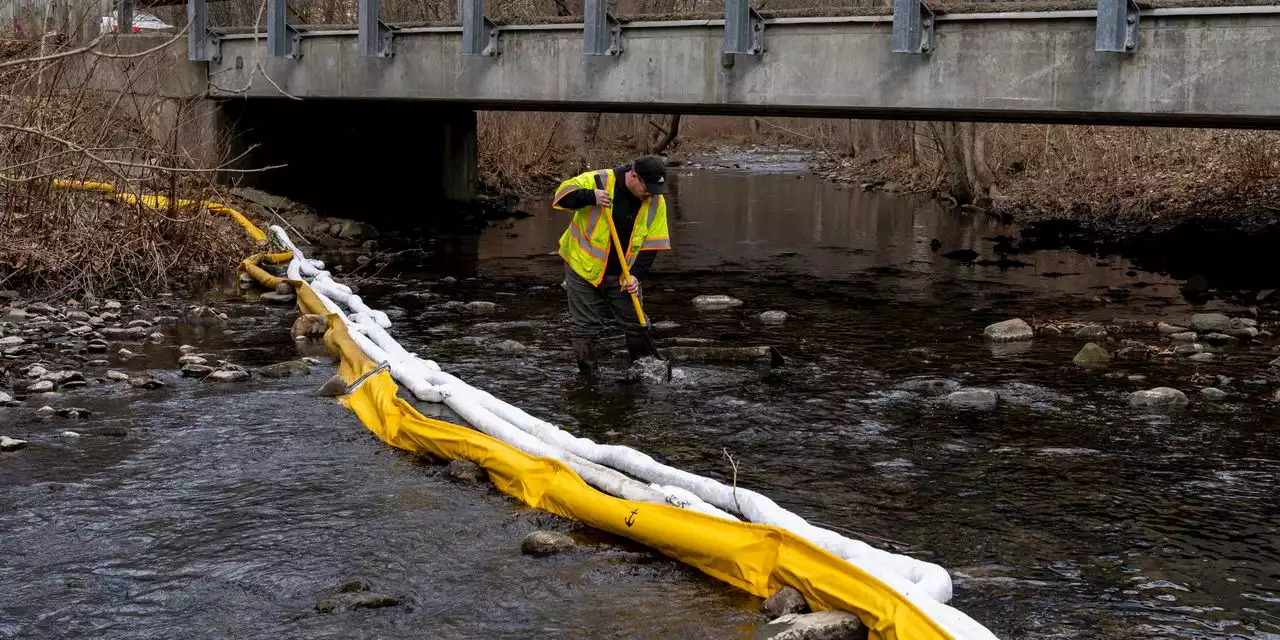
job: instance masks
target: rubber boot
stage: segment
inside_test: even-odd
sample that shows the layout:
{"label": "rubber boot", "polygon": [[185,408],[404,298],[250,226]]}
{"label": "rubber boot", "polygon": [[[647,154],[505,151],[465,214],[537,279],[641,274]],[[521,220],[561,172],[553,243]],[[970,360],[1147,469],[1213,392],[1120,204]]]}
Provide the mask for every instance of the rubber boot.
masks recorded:
{"label": "rubber boot", "polygon": [[635,363],[638,360],[644,357],[651,357],[660,358],[660,356],[653,348],[649,340],[646,336],[634,336],[628,335],[626,338],[626,345],[628,356],[628,366]]}
{"label": "rubber boot", "polygon": [[574,338],[572,341],[573,348],[580,373],[583,375],[592,375],[596,372],[597,366],[597,358],[595,344],[595,340]]}

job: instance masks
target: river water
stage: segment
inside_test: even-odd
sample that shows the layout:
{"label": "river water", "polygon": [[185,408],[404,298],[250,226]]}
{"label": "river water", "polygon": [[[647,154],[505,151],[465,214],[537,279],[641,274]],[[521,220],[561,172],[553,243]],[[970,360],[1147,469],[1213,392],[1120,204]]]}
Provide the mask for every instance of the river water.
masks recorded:
{"label": "river water", "polygon": [[[1280,460],[1267,347],[1230,350],[1215,363],[1117,362],[1101,372],[1078,369],[1070,361],[1084,341],[1059,337],[1012,348],[985,345],[981,329],[1004,319],[1179,319],[1198,309],[1181,300],[1176,281],[1131,269],[1125,261],[1056,250],[1007,256],[1026,265],[964,263],[943,255],[966,247],[995,262],[1000,239],[1018,232],[989,218],[947,212],[934,204],[828,185],[774,159],[768,170],[682,170],[672,177],[672,252],[659,257],[645,287],[646,309],[668,337],[708,339],[726,344],[775,346],[787,360],[784,366],[684,364],[671,385],[638,385],[621,376],[623,344],[606,342],[605,375],[593,385],[575,379],[555,244],[568,219],[542,202],[524,203],[531,217],[492,224],[483,234],[438,235],[382,266],[343,264],[367,303],[390,312],[402,343],[473,384],[591,439],[634,446],[678,467],[730,482],[734,457],[738,480],[817,524],[892,542],[874,542],[949,568],[957,587],[953,603],[1003,638],[1280,638],[1280,517],[1275,497]],[[35,420],[29,407],[0,410],[7,434],[32,439],[32,447],[0,457],[0,637],[561,637],[732,638],[748,636],[763,622],[756,599],[621,539],[576,529],[585,550],[537,560],[519,554],[520,537],[539,527],[566,528],[487,488],[452,484],[437,466],[386,448],[336,403],[307,396],[333,369],[317,366],[309,377],[218,387],[176,377],[177,344],[188,342],[251,367],[318,351],[290,343],[286,311],[222,291],[210,299],[233,319],[223,331],[185,328],[125,367],[158,372],[171,386],[154,393],[95,385],[56,400],[96,410],[86,424]],[[322,615],[311,608],[337,584],[357,577],[407,602],[405,606]],[[1193,403],[1170,414],[1127,408],[1125,394],[1158,385],[1183,389]],[[983,386],[1000,392],[1000,405],[987,413],[949,409],[930,390]],[[61,430],[127,425],[128,438],[61,438]],[[728,310],[697,311],[690,300],[700,294],[728,294],[744,302]],[[1220,374],[1232,377],[1223,403],[1200,401],[1197,391]],[[497,302],[493,314],[471,316],[444,301]],[[784,325],[765,325],[756,316],[769,309],[788,312]],[[451,418],[441,407],[420,405],[426,414]]]}

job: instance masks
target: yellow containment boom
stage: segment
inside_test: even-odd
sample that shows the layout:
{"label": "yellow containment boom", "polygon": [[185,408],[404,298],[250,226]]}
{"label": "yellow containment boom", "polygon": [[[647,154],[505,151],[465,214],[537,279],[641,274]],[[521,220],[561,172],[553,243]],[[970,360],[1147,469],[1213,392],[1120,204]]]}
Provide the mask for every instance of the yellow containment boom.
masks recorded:
{"label": "yellow containment boom", "polygon": [[[340,401],[387,444],[410,452],[427,453],[443,459],[467,459],[485,468],[496,488],[526,504],[638,542],[755,595],[765,598],[786,585],[798,590],[813,610],[837,609],[855,613],[869,629],[871,638],[883,640],[952,640],[957,639],[910,600],[869,573],[786,530],[771,526],[725,519],[669,505],[631,501],[608,495],[587,484],[579,475],[559,460],[532,455],[468,427],[426,417],[398,395],[398,386],[388,371],[379,371]],[[330,313],[308,282],[271,276],[259,264],[289,262],[291,253],[257,254],[242,262],[239,269],[270,289],[286,282],[294,288],[301,312],[328,317],[325,346],[339,360],[339,374],[348,385],[377,368],[350,336],[344,319]],[[137,196],[121,193],[103,183],[56,181],[57,186],[102,191],[124,201],[166,208],[169,201],[162,196]],[[179,207],[200,206],[232,216],[254,239],[265,240],[267,235],[236,210],[216,203],[180,200]]]}

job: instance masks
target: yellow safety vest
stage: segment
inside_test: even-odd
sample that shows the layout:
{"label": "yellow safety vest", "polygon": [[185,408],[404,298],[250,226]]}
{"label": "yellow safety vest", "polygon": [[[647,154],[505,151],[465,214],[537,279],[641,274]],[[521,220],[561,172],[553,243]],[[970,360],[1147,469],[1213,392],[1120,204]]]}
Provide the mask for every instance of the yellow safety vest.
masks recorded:
{"label": "yellow safety vest", "polygon": [[[573,218],[560,239],[559,254],[574,271],[584,279],[597,287],[602,280],[609,253],[613,249],[607,223],[603,221],[602,208],[595,205],[574,210],[559,205],[560,200],[568,194],[580,189],[590,190],[603,189],[614,199],[616,182],[612,169],[586,172],[562,182],[555,193],[553,208],[574,213]],[[625,257],[628,267],[632,266],[640,250],[667,250],[671,248],[667,220],[665,198],[660,195],[644,198],[637,214]]]}

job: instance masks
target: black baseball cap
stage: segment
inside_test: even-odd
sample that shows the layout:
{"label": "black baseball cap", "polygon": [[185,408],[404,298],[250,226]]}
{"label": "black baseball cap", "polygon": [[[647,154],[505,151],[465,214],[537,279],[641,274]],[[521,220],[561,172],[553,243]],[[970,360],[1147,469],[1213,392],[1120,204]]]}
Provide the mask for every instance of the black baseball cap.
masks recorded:
{"label": "black baseball cap", "polygon": [[667,185],[665,181],[666,165],[665,159],[657,155],[646,155],[638,158],[633,162],[633,168],[639,177],[645,182],[648,192],[655,195],[668,193]]}

